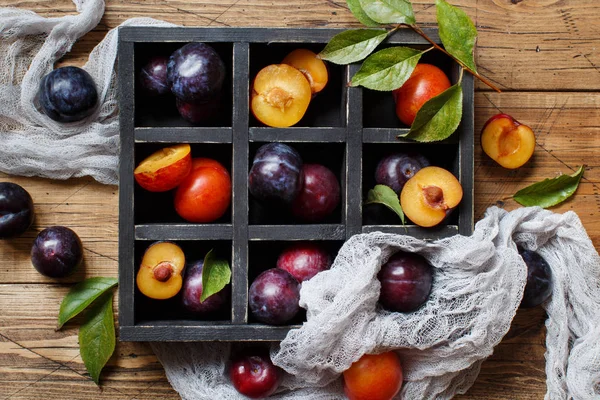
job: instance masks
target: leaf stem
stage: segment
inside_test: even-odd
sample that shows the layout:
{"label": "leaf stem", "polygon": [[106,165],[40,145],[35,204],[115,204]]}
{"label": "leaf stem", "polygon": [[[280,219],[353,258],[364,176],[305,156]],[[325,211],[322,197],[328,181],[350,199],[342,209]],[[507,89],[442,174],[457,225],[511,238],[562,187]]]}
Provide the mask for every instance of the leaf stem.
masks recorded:
{"label": "leaf stem", "polygon": [[458,84],[461,84],[462,82],[463,77],[464,73],[464,67],[461,66],[459,75]]}
{"label": "leaf stem", "polygon": [[422,29],[415,24],[400,24],[410,28],[425,39],[437,49],[441,51],[453,59],[465,69],[470,73],[479,79],[484,83],[497,92],[500,93],[501,91],[498,87],[475,71],[472,70],[467,66],[436,43],[430,38],[427,35]]}
{"label": "leaf stem", "polygon": [[401,25],[397,25],[393,27],[388,33],[388,35],[390,35],[396,31],[401,28]]}

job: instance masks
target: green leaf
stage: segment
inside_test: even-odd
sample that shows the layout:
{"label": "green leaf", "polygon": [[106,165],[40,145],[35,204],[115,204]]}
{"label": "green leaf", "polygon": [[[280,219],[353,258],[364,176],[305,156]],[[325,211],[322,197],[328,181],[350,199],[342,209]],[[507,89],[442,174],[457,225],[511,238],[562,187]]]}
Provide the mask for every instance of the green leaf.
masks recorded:
{"label": "green leaf", "polygon": [[57,329],[59,329],[68,321],[80,313],[103,293],[117,285],[118,280],[114,278],[94,277],[85,280],[72,287],[61,303],[58,319],[58,325]]}
{"label": "green leaf", "polygon": [[437,15],[437,19],[439,27],[439,35],[446,50],[473,71],[476,71],[476,67],[473,54],[475,44],[477,36],[477,31],[475,26],[467,14],[462,10],[449,4],[444,0],[436,0]]}
{"label": "green leaf", "polygon": [[411,75],[419,60],[422,54],[422,51],[404,47],[391,47],[379,51],[373,54],[366,59],[359,70],[353,77],[351,82],[351,86],[362,86],[373,90],[388,91],[394,90],[402,86]]}
{"label": "green leaf", "polygon": [[335,35],[329,42],[319,55],[321,59],[329,61],[336,64],[340,64],[344,65],[359,61],[368,56],[387,36],[388,32],[382,29],[359,29],[357,30],[348,30]]}
{"label": "green leaf", "polygon": [[564,174],[552,179],[546,179],[540,182],[533,184],[518,191],[512,198],[523,206],[539,206],[543,208],[551,207],[561,203],[574,194],[584,173],[584,166],[581,166],[574,174],[570,175]]}
{"label": "green leaf", "polygon": [[400,218],[403,224],[405,224],[405,217],[402,208],[400,204],[398,195],[389,187],[385,185],[376,185],[373,189],[369,190],[367,198],[366,204],[381,204],[385,206],[397,214]]}
{"label": "green leaf", "polygon": [[420,142],[428,142],[439,141],[445,139],[455,132],[462,118],[462,110],[463,96],[461,84],[458,83],[437,96],[432,98],[425,103],[418,112],[407,136],[410,138]]}
{"label": "green leaf", "polygon": [[101,371],[113,353],[115,348],[115,329],[113,315],[113,294],[110,292],[105,292],[92,305],[87,311],[85,315],[85,320],[79,330],[79,337],[80,353],[87,370],[96,384],[98,384]]}
{"label": "green leaf", "polygon": [[361,6],[368,17],[377,22],[383,24],[406,24],[410,25],[416,22],[411,2],[408,0],[359,0]]}
{"label": "green leaf", "polygon": [[364,25],[368,27],[378,27],[380,24],[373,20],[365,13],[360,4],[360,0],[347,0],[347,4],[349,8],[352,13],[357,19],[360,22]]}
{"label": "green leaf", "polygon": [[231,276],[231,271],[228,262],[222,259],[217,259],[212,249],[210,250],[205,257],[203,264],[202,277],[202,284],[203,288],[200,300],[202,302],[212,295],[220,291],[230,282]]}

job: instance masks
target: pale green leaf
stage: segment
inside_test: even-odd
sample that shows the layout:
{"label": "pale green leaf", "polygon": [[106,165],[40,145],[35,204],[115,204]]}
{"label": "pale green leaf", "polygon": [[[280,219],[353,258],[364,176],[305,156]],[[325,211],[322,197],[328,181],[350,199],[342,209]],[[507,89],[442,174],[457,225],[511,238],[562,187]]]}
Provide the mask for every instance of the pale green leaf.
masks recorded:
{"label": "pale green leaf", "polygon": [[383,24],[406,24],[411,25],[416,22],[411,2],[408,0],[359,0],[362,8],[369,18],[377,22]]}
{"label": "pale green leaf", "polygon": [[86,312],[84,321],[79,330],[79,336],[80,354],[88,372],[96,384],[98,384],[101,371],[110,358],[114,351],[115,347],[115,330],[113,314],[113,296],[112,292],[105,292],[90,306]]}
{"label": "pale green leaf", "polygon": [[365,204],[379,204],[383,205],[388,208],[399,216],[403,224],[405,224],[405,216],[401,207],[398,195],[389,187],[385,185],[376,185],[373,189],[369,190]]}
{"label": "pale green leaf", "polygon": [[425,103],[418,112],[407,136],[415,141],[424,142],[430,142],[444,140],[454,133],[460,123],[462,116],[462,112],[463,94],[461,85],[458,83]]}
{"label": "pale green leaf", "polygon": [[202,293],[199,301],[202,302],[212,295],[222,290],[226,285],[230,283],[231,275],[231,271],[228,262],[223,259],[217,259],[213,250],[210,250],[205,257],[203,264],[202,275]]}
{"label": "pale green leaf", "polygon": [[473,71],[477,71],[473,53],[477,36],[477,31],[475,26],[467,14],[461,9],[451,5],[446,0],[436,0],[437,14],[437,18],[439,29],[439,35],[446,50]]}
{"label": "pale green leaf", "polygon": [[58,330],[68,321],[80,313],[103,293],[108,290],[116,286],[118,282],[116,278],[95,277],[84,280],[72,287],[61,303],[58,319]]}
{"label": "pale green leaf", "polygon": [[379,51],[373,54],[366,59],[359,70],[353,77],[351,82],[351,86],[362,86],[373,90],[386,91],[392,91],[402,86],[411,75],[419,60],[422,54],[422,51],[404,47],[391,47]]}
{"label": "pale green leaf", "polygon": [[388,32],[382,29],[360,29],[356,30],[348,30],[335,35],[329,42],[319,55],[320,58],[336,64],[340,64],[344,65],[359,61],[368,56],[387,36]]}
{"label": "pale green leaf", "polygon": [[577,189],[584,172],[584,166],[581,166],[573,175],[563,174],[555,178],[543,180],[518,191],[513,197],[519,204],[526,206],[539,206],[543,208],[551,207],[561,203],[573,195]]}
{"label": "pale green leaf", "polygon": [[365,13],[360,4],[360,0],[347,0],[347,4],[349,8],[352,13],[357,19],[360,22],[364,25],[368,27],[378,27],[380,24],[373,20]]}

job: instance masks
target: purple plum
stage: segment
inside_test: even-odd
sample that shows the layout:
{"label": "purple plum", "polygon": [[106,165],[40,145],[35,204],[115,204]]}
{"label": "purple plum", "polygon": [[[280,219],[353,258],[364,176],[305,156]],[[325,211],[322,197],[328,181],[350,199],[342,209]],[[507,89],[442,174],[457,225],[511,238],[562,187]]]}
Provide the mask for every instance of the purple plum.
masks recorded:
{"label": "purple plum", "polygon": [[268,397],[274,393],[279,386],[282,376],[282,371],[271,362],[268,349],[262,348],[247,348],[242,351],[234,355],[228,367],[229,375],[231,382],[236,390],[245,397],[253,399],[263,399]]}
{"label": "purple plum", "polygon": [[25,232],[31,225],[34,219],[34,207],[32,199],[29,193],[19,185],[11,182],[0,182],[0,239],[4,239],[18,236]]}
{"label": "purple plum", "polygon": [[381,286],[379,302],[386,310],[397,312],[408,312],[416,310],[424,304],[429,297],[431,291],[433,278],[433,268],[421,255],[401,251],[396,253],[382,266],[378,276]]}
{"label": "purple plum", "polygon": [[64,277],[72,273],[82,263],[83,257],[83,248],[80,239],[76,233],[67,227],[59,226],[52,226],[41,231],[34,241],[31,252],[31,260],[33,265],[37,271],[46,276],[56,278]]}
{"label": "purple plum", "polygon": [[375,179],[377,184],[387,185],[399,195],[405,183],[421,169],[430,165],[429,160],[420,154],[414,153],[396,153],[383,158],[378,164],[376,170]]}
{"label": "purple plum", "polygon": [[265,271],[258,276],[253,282],[249,290],[249,305],[252,315],[259,321],[267,324],[276,325],[281,325],[291,320],[300,311],[299,302],[299,294],[300,286],[297,280],[293,276],[283,269],[274,268]]}
{"label": "purple plum", "polygon": [[280,254],[277,263],[277,267],[287,271],[299,282],[310,279],[320,272],[329,269],[332,261],[329,253],[320,244],[309,242],[299,242],[288,247]]}
{"label": "purple plum", "polygon": [[164,95],[170,93],[170,89],[167,78],[167,67],[168,59],[163,56],[155,56],[148,61],[141,69],[139,75],[139,82],[140,86],[145,93],[152,96]]}
{"label": "purple plum", "polygon": [[176,104],[179,114],[186,120],[193,124],[199,124],[213,118],[220,108],[221,95],[217,95],[215,98],[201,103],[187,103],[179,99],[176,99]]}
{"label": "purple plum", "polygon": [[203,259],[188,265],[185,270],[185,274],[182,289],[182,306],[189,312],[199,316],[209,316],[223,309],[229,302],[231,290],[229,285],[225,286],[222,290],[208,297],[202,302],[199,301],[203,291],[202,279]]}
{"label": "purple plum", "polygon": [[216,51],[209,45],[202,43],[189,43],[178,49],[170,56],[167,67],[167,78],[172,92],[178,99],[189,103],[206,102],[220,93],[226,74],[225,66],[222,60]]}
{"label": "purple plum", "polygon": [[300,192],[292,204],[292,211],[295,216],[303,221],[312,222],[317,222],[322,220],[331,214],[336,209],[340,202],[340,185],[334,173],[323,165],[315,164],[306,164],[303,168],[303,186]]}
{"label": "purple plum", "polygon": [[91,76],[84,70],[77,67],[69,66],[56,69],[45,76],[41,81],[38,93],[38,98],[42,109],[47,116],[56,121],[61,122],[70,122],[82,120],[94,112],[98,101],[98,95],[96,86]]}
{"label": "purple plum", "polygon": [[530,308],[538,306],[550,298],[553,290],[553,285],[551,268],[544,258],[537,253],[532,251],[519,248],[519,253],[527,266],[527,280],[522,300],[520,306],[522,308]]}
{"label": "purple plum", "polygon": [[270,143],[264,145],[259,148],[253,160],[253,163],[249,173],[248,182],[249,191],[256,199],[267,203],[290,204],[296,197],[301,190],[302,180],[302,160],[299,153],[291,147],[282,143]]}

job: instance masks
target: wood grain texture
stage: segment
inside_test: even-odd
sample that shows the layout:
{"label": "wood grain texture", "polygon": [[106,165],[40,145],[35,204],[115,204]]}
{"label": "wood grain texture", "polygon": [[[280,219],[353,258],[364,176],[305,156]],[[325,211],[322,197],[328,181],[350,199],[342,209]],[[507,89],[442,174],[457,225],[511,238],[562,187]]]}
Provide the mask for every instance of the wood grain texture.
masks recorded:
{"label": "wood grain texture", "polygon": [[[495,0],[491,1],[455,0],[451,3],[459,6],[469,14],[476,24],[479,32],[477,62],[481,73],[506,90],[571,90],[592,91],[600,89],[600,52],[594,51],[600,39],[600,25],[596,22],[600,11],[600,3],[594,0]],[[222,1],[200,0],[181,1],[151,0],[108,0],[105,15],[96,29],[83,37],[72,49],[65,62],[83,63],[91,50],[102,38],[107,31],[131,17],[150,17],[188,26],[250,26],[283,27],[356,27],[360,26],[348,11],[343,0],[300,0],[293,3],[281,0],[230,0]],[[0,6],[15,6],[29,9],[45,16],[60,16],[74,13],[73,4],[68,0],[49,0],[31,1],[0,0]],[[414,5],[417,21],[425,27],[435,24],[435,8],[432,0],[415,0]],[[477,88],[488,90],[485,85],[478,83]]]}
{"label": "wood grain texture", "polygon": [[587,166],[580,186],[575,196],[552,210],[558,212],[573,210],[578,213],[595,246],[600,246],[600,225],[596,217],[600,210],[599,193],[600,171],[597,154],[600,139],[597,135],[600,124],[600,93],[550,92],[518,92],[497,94],[480,92],[476,96],[476,120],[475,129],[478,133],[487,119],[498,112],[508,113],[532,128],[536,135],[536,149],[533,157],[526,165],[516,170],[506,170],[498,165],[482,152],[477,134],[475,144],[475,220],[480,219],[484,215],[485,209],[491,205],[498,205],[510,210],[520,206],[510,197],[518,190],[542,179],[554,177],[561,173],[574,173],[581,164]]}
{"label": "wood grain texture", "polygon": [[[37,217],[33,228],[20,239],[0,242],[0,398],[15,399],[177,399],[177,395],[170,387],[160,365],[146,344],[120,343],[102,376],[102,390],[98,389],[87,375],[79,355],[76,328],[70,323],[62,331],[54,332],[58,305],[72,283],[91,276],[117,276],[117,187],[98,185],[90,177],[62,182],[33,178],[10,177],[0,173],[0,180],[20,183],[31,193],[36,205]],[[478,220],[491,204],[513,209],[519,206],[509,198],[517,190],[540,179],[574,171],[581,164],[587,164],[585,175],[576,197],[553,210],[560,212],[574,210],[579,214],[596,247],[600,246],[598,149],[600,141],[597,135],[600,122],[600,57],[596,48],[600,35],[600,4],[595,0],[497,0],[489,1],[451,0],[475,20],[479,33],[477,59],[480,71],[509,93],[495,94],[477,82],[475,133],[479,131],[489,116],[501,111],[511,114],[535,130],[538,142],[534,159],[518,171],[503,170],[482,153],[476,138],[475,166],[475,215]],[[343,0],[299,0],[293,3],[281,0],[177,1],[155,0],[108,0],[105,15],[97,28],[83,37],[59,64],[83,64],[91,50],[109,30],[130,17],[147,16],[191,26],[358,27]],[[518,314],[508,335],[484,364],[478,380],[468,393],[456,398],[502,400],[543,399],[545,391],[543,310],[532,310]],[[42,228],[56,224],[71,226],[81,237],[85,248],[85,267],[69,278],[53,280],[40,276],[29,263],[31,241]],[[10,6],[33,10],[45,16],[59,17],[76,12],[71,0],[0,0],[0,7]],[[419,22],[430,27],[436,19],[432,0],[413,1]]]}

